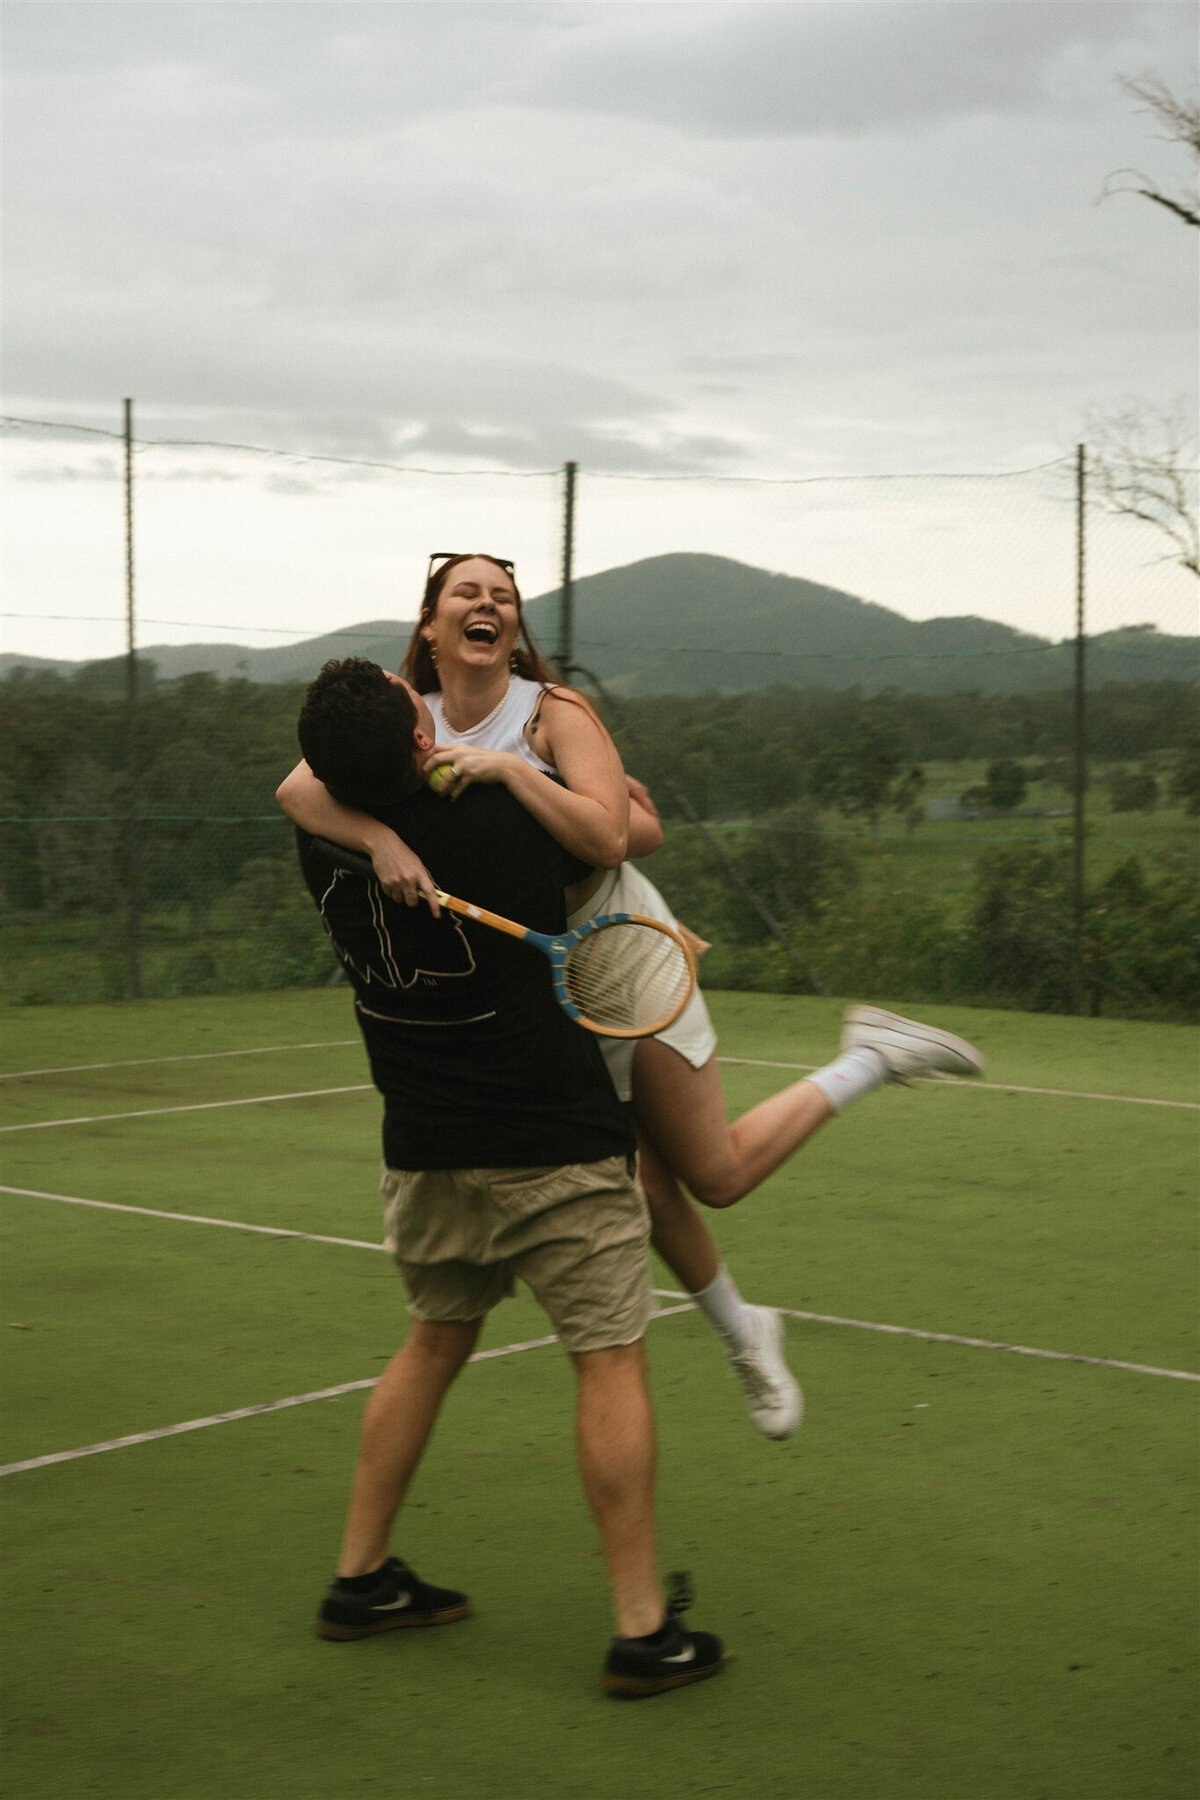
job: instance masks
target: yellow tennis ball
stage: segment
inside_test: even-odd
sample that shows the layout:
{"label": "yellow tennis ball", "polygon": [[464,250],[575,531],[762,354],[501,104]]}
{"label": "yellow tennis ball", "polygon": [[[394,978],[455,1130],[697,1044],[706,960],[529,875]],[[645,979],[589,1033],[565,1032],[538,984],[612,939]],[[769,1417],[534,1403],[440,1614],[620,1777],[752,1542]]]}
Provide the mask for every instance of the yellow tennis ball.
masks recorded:
{"label": "yellow tennis ball", "polygon": [[443,764],[434,767],[429,770],[427,776],[428,783],[434,790],[439,792],[444,790],[454,781],[453,765]]}

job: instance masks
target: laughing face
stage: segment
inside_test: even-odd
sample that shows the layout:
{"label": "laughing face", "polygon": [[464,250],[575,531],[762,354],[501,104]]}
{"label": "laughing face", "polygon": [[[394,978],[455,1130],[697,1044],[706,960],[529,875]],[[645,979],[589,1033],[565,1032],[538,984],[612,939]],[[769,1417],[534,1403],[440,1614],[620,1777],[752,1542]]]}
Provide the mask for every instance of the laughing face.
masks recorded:
{"label": "laughing face", "polygon": [[498,566],[484,557],[472,557],[453,567],[437,599],[435,610],[420,631],[435,653],[438,663],[457,661],[467,667],[485,670],[495,667],[506,668],[519,634],[519,602],[513,580]]}

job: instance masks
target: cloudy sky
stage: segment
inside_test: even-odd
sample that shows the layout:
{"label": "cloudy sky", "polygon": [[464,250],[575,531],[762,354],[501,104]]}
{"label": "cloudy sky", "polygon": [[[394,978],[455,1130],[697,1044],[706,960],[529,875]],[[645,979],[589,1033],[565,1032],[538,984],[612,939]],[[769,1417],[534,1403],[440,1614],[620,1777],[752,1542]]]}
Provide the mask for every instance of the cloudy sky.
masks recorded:
{"label": "cloudy sky", "polygon": [[[839,585],[915,615],[978,611],[1061,636],[1047,597],[1070,594],[1068,509],[1060,470],[987,485],[847,482],[844,477],[1029,470],[1069,454],[1090,417],[1134,406],[1195,417],[1196,234],[1135,194],[1100,198],[1112,172],[1132,166],[1177,187],[1187,166],[1119,82],[1152,71],[1185,94],[1195,82],[1195,11],[1172,0],[597,0],[490,1],[328,0],[8,0],[6,44],[6,412],[17,417],[119,430],[122,396],[134,396],[139,437],[259,446],[298,455],[145,447],[137,457],[138,594],[143,641],[280,642],[362,619],[410,615],[428,550],[479,545],[516,556],[528,594],[555,583],[560,518],[555,468],[578,460],[580,572],[670,550],[701,549]],[[16,426],[7,435],[7,648],[51,656],[107,655],[123,647],[119,448],[106,438]],[[1192,597],[1149,542],[1124,532],[1100,576],[1103,613],[1189,629]]]}

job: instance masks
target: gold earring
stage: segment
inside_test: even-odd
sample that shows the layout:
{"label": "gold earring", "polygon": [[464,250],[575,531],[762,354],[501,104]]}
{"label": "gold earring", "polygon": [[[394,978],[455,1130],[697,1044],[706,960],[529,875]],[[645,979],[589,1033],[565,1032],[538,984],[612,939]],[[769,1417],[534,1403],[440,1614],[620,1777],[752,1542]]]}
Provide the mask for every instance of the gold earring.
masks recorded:
{"label": "gold earring", "polygon": [[429,655],[432,666],[436,668],[438,663],[436,647],[432,640],[427,640]]}
{"label": "gold earring", "polygon": [[515,649],[510,653],[509,666],[511,674],[519,674],[519,664],[518,655]]}

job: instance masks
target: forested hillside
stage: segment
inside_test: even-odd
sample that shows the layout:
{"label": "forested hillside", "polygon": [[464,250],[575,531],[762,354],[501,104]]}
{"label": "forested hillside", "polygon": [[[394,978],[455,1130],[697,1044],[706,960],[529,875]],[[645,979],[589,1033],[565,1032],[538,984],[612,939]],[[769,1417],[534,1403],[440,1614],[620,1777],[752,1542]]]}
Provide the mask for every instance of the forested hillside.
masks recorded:
{"label": "forested hillside", "polygon": [[[1073,647],[971,614],[965,593],[963,615],[918,621],[836,589],[714,556],[674,553],[582,578],[574,584],[574,659],[619,696],[752,692],[786,683],[789,687],[877,693],[889,689],[943,695],[977,692],[998,696],[1069,687],[1073,680]],[[411,623],[373,619],[303,642],[264,650],[225,644],[146,646],[141,653],[165,680],[199,672],[266,683],[310,680],[327,657],[357,654],[396,668],[411,633]],[[1133,626],[1089,638],[1089,683],[1193,680],[1200,671],[1200,639],[1165,635],[1147,626]],[[549,655],[559,648],[559,595],[555,592],[527,601],[526,617],[535,638]],[[19,670],[20,658],[0,658],[0,672]],[[121,659],[112,659],[106,678],[121,680]],[[70,677],[78,666],[60,663],[52,672]],[[93,664],[88,678],[105,679],[105,664]]]}
{"label": "forested hillside", "polygon": [[[918,621],[833,588],[713,556],[673,554],[602,572],[575,584],[575,659],[622,697],[761,690],[785,681],[791,687],[879,692],[890,688],[945,695],[970,691],[1004,695],[1071,685],[1072,647],[970,614],[967,592],[962,615]],[[1088,640],[1092,683],[1196,678],[1198,640],[1167,636],[1147,627],[1132,627]],[[532,602],[526,613],[539,642],[557,642],[557,593]]]}

